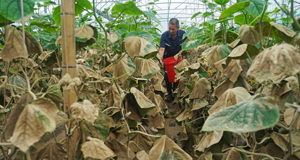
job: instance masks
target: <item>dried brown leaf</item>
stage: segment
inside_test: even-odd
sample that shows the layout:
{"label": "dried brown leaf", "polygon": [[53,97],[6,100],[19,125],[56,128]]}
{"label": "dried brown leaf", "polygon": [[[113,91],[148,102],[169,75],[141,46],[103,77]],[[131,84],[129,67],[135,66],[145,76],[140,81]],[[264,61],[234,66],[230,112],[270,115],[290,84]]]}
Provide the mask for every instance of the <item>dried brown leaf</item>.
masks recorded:
{"label": "dried brown leaf", "polygon": [[150,160],[151,159],[159,159],[168,157],[170,159],[179,159],[192,160],[192,157],[184,151],[173,141],[165,135],[163,135],[163,136],[156,140],[154,144],[149,153]]}
{"label": "dried brown leaf", "polygon": [[281,148],[284,152],[288,151],[289,144],[288,143],[281,134],[274,132],[272,132],[270,136],[273,140],[275,144]]}
{"label": "dried brown leaf", "polygon": [[73,118],[79,118],[87,121],[93,124],[99,114],[99,109],[93,104],[88,100],[84,100],[82,103],[78,102],[73,103],[70,107],[71,113]]}
{"label": "dried brown leaf", "polygon": [[[116,64],[112,64],[108,66],[105,70],[111,74],[114,75],[123,83],[127,80],[127,78],[133,74],[135,72],[136,68],[133,64],[129,57],[126,55]],[[116,67],[116,69],[114,72],[114,67]],[[114,66],[115,65],[117,66]],[[115,72],[117,73],[114,73]]]}
{"label": "dried brown leaf", "polygon": [[90,140],[90,141],[83,143],[82,146],[81,150],[82,150],[84,157],[85,158],[89,158],[87,157],[98,159],[104,159],[111,158],[115,156],[116,156],[114,152],[104,144],[104,142],[98,139],[89,137],[88,139]]}
{"label": "dried brown leaf", "polygon": [[160,112],[153,117],[150,118],[151,121],[151,118],[152,118],[153,123],[153,127],[159,129],[164,129],[165,127],[164,123],[165,125],[165,120],[164,116],[162,112]]}
{"label": "dried brown leaf", "polygon": [[135,156],[134,152],[129,148],[128,147],[129,151],[129,157],[128,159],[127,152],[127,146],[125,145],[121,142],[116,139],[115,135],[111,132],[110,132],[106,142],[105,142],[108,147],[112,149],[113,152],[117,155],[118,159],[122,160],[133,159]]}
{"label": "dried brown leaf", "polygon": [[206,59],[208,63],[210,68],[213,68],[214,67],[214,63],[222,59],[221,52],[221,47],[223,46],[219,45],[218,46],[214,46],[207,49],[202,53],[202,56]]}
{"label": "dried brown leaf", "polygon": [[[115,33],[106,33],[107,34],[107,38],[110,42],[115,43],[117,41],[118,41],[119,38],[117,34]],[[100,32],[104,37],[105,35],[105,33],[104,32]]]}
{"label": "dried brown leaf", "polygon": [[174,66],[174,70],[175,69],[179,71],[181,71],[186,67],[187,67],[191,65],[189,61],[187,59],[183,59],[183,60],[178,63],[178,64]]}
{"label": "dried brown leaf", "polygon": [[296,34],[297,33],[287,27],[283,25],[278,24],[273,22],[270,22],[270,25],[274,27],[286,35],[290,37],[294,37]]}
{"label": "dried brown leaf", "polygon": [[136,100],[140,108],[145,109],[152,108],[156,106],[140,91],[134,87],[133,86],[130,90],[131,94],[132,93]]}
{"label": "dried brown leaf", "polygon": [[[290,126],[295,119],[298,113],[299,112],[295,109],[290,107],[291,108],[287,108],[284,113],[284,120],[287,125]],[[298,130],[300,130],[300,119],[298,119],[298,120],[295,124],[293,128],[293,129]]]}
{"label": "dried brown leaf", "polygon": [[277,44],[263,51],[256,56],[252,64],[247,73],[247,75],[254,76],[257,81],[262,83],[264,81],[271,80],[275,83],[278,83],[288,76],[292,76],[299,72],[300,70],[300,56],[297,48],[291,45],[287,44]]}
{"label": "dried brown leaf", "polygon": [[158,65],[151,59],[138,58],[137,56],[135,63],[136,67],[136,71],[138,76],[139,77],[148,79],[149,78],[156,74],[156,73],[160,71],[160,69]]}
{"label": "dried brown leaf", "polygon": [[226,156],[225,160],[240,160],[241,158],[241,154],[237,151],[233,149],[230,149],[228,152],[227,156]]}
{"label": "dried brown leaf", "polygon": [[102,77],[96,72],[96,71],[92,69],[87,67],[88,66],[78,64],[77,67],[77,71],[76,76],[79,77],[93,78],[98,79]]}
{"label": "dried brown leaf", "polygon": [[53,53],[55,52],[53,51],[45,51],[41,54],[40,55],[38,58],[39,59],[42,61],[47,60],[52,54]]}
{"label": "dried brown leaf", "polygon": [[61,144],[57,143],[49,143],[46,147],[39,151],[37,157],[34,159],[38,160],[42,160],[40,159],[45,160],[43,159],[52,160],[61,160],[65,158],[67,154],[65,150],[61,147],[63,147]]}
{"label": "dried brown leaf", "polygon": [[5,131],[4,135],[6,139],[8,139],[12,136],[15,129],[16,124],[20,115],[25,107],[31,100],[32,98],[30,94],[28,93],[24,93],[26,94],[23,94],[16,104],[14,106],[12,112],[9,117],[6,124],[4,129]]}
{"label": "dried brown leaf", "polygon": [[117,88],[115,84],[113,84],[108,90],[108,96],[107,94],[108,98],[107,96],[108,102],[108,106],[110,107],[114,107],[112,106],[116,107],[121,108],[121,102],[125,95],[124,96],[124,91],[119,87],[121,94],[121,96],[119,93]]}
{"label": "dried brown leaf", "polygon": [[[199,160],[213,160],[213,154],[210,152],[206,152],[208,153],[202,153],[198,159]],[[232,160],[233,160],[233,159],[232,158]]]}
{"label": "dried brown leaf", "polygon": [[[146,151],[147,154],[150,150],[153,144],[153,140],[149,137],[141,134],[139,134],[138,133],[134,135],[131,139],[131,141],[134,141],[130,143],[129,147],[130,147],[132,151],[136,152],[140,151],[141,148],[142,150]],[[139,150],[139,148],[137,146],[141,147],[140,148]],[[132,143],[134,142],[135,144]]]}
{"label": "dried brown leaf", "polygon": [[130,57],[139,56],[143,57],[150,53],[155,52],[157,52],[156,48],[151,45],[151,43],[144,39],[136,36],[131,36],[129,37],[128,37],[124,40],[125,44],[125,49],[129,55]]}
{"label": "dried brown leaf", "polygon": [[136,155],[137,159],[140,160],[150,160],[149,157],[149,155],[143,150],[144,151],[139,151]]}
{"label": "dried brown leaf", "polygon": [[36,100],[31,104],[27,104],[26,106],[20,115],[20,116],[17,122],[13,135],[10,140],[16,146],[22,151],[25,152],[29,149],[29,147],[40,139],[46,132],[50,132],[54,131],[56,124],[55,119],[56,113],[57,115],[58,110],[56,106],[52,101],[42,98],[37,100]]}
{"label": "dried brown leaf", "polygon": [[240,39],[236,39],[236,40],[229,44],[229,47],[234,48],[239,44],[241,40]]}
{"label": "dried brown leaf", "polygon": [[219,142],[221,139],[223,135],[223,131],[215,131],[213,132],[206,132],[204,136],[203,136],[201,140],[197,145],[195,149],[198,151],[203,152],[204,152],[205,149]]}
{"label": "dried brown leaf", "polygon": [[25,42],[27,49],[27,51],[29,55],[32,54],[42,54],[43,52],[42,46],[40,44],[35,38],[35,37],[30,34],[29,32],[25,31]]}
{"label": "dried brown leaf", "polygon": [[217,98],[220,98],[223,93],[227,90],[231,88],[233,88],[234,84],[235,83],[233,83],[228,79],[225,80],[220,84],[216,87],[213,93],[213,95],[217,96]]}
{"label": "dried brown leaf", "polygon": [[208,105],[208,102],[204,99],[194,99],[191,111],[197,110],[202,108]]}
{"label": "dried brown leaf", "polygon": [[28,54],[26,44],[24,49],[23,42],[23,36],[21,31],[20,31],[15,27],[7,25],[5,30],[6,32],[6,41],[1,52],[0,53],[0,57],[5,61],[10,61],[16,58],[23,57],[28,57]]}
{"label": "dried brown leaf", "polygon": [[251,26],[246,25],[242,25],[239,30],[239,35],[242,42],[246,44],[252,44],[254,45],[259,42],[259,35],[257,31]]}
{"label": "dried brown leaf", "polygon": [[228,65],[223,71],[223,74],[228,78],[229,78],[230,81],[234,83],[236,82],[239,76],[243,70],[240,63],[240,60],[236,60],[232,59]]}
{"label": "dried brown leaf", "polygon": [[176,118],[177,121],[180,122],[186,119],[187,117],[189,120],[192,119],[193,115],[193,111],[190,110],[190,109],[186,109],[177,117]]}
{"label": "dried brown leaf", "polygon": [[224,92],[218,100],[208,111],[209,114],[211,114],[215,112],[219,111],[226,108],[239,103],[251,96],[245,88],[240,87],[236,87],[236,88],[229,89]]}
{"label": "dried brown leaf", "polygon": [[162,83],[164,79],[164,76],[159,72],[158,71],[155,75],[150,78],[150,83],[151,81],[154,85],[153,86],[155,91],[160,91],[164,93],[166,92],[165,86],[164,88],[162,85]]}
{"label": "dried brown leaf", "polygon": [[207,79],[206,78],[202,78],[196,82],[194,87],[190,95],[190,99],[200,99],[204,97],[210,90],[211,89],[211,85]]}

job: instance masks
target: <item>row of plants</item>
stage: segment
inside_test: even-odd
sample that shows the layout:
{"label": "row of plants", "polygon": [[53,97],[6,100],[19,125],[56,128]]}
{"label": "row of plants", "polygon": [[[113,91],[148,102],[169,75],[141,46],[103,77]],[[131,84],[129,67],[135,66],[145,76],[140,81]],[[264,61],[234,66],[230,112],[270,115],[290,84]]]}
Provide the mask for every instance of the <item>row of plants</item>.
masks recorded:
{"label": "row of plants", "polygon": [[[268,1],[240,1],[228,7],[228,0],[203,1],[212,11],[221,11],[219,19],[210,19],[211,13],[196,13],[192,18],[203,15],[205,22],[189,27],[185,27],[189,41],[183,44],[183,60],[175,68],[180,83],[176,92],[176,100],[168,107],[163,98],[166,91],[163,85],[162,66],[157,65],[156,59],[160,36],[158,27],[159,21],[155,16],[155,11],[142,11],[131,1],[124,3],[116,3],[111,9],[97,10],[94,1],[81,0],[75,1],[76,28],[77,76],[72,78],[69,74],[62,75],[62,58],[60,30],[60,7],[50,1],[40,3],[30,0],[23,1],[31,7],[24,10],[25,16],[34,13],[34,4],[43,7],[54,7],[51,15],[34,14],[24,27],[25,39],[21,27],[10,26],[9,24],[22,18],[8,12],[6,8],[13,8],[17,11],[21,11],[19,3],[12,0],[0,2],[0,24],[3,29],[0,66],[1,72],[0,98],[2,127],[0,148],[5,159],[25,157],[29,159],[201,159],[300,159],[299,126],[300,122],[299,117],[299,34],[300,28],[295,16],[294,1],[290,3],[290,10],[282,6],[271,12],[266,12],[269,5]],[[66,90],[74,90],[78,101],[72,105],[69,111],[64,111],[64,100],[62,94]],[[281,10],[295,23],[290,24],[280,23],[285,21],[276,18]],[[168,137],[175,127],[181,127],[176,136]],[[174,123],[166,123],[168,116],[176,119]],[[233,19],[234,25],[230,24]]]}

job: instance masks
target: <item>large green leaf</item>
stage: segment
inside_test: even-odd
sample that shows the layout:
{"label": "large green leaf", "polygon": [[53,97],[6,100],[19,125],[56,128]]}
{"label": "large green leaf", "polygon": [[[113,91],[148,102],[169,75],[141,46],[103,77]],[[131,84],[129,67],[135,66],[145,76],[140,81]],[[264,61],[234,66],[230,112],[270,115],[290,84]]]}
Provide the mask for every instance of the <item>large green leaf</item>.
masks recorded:
{"label": "large green leaf", "polygon": [[85,10],[92,10],[92,7],[91,2],[90,2],[87,0],[76,0],[75,3],[75,16],[77,16],[83,12]]}
{"label": "large green leaf", "polygon": [[275,101],[268,97],[259,97],[259,95],[255,95],[237,104],[225,109],[216,112],[209,116],[204,125],[202,129],[204,131],[213,131],[217,130],[222,131],[229,131],[237,133],[248,132],[254,132],[263,129],[269,128],[275,125],[278,120],[280,115],[278,106],[277,106]]}
{"label": "large green leaf", "polygon": [[[5,26],[5,22],[6,18],[4,18],[1,14],[0,16],[0,27],[1,27]],[[12,22],[8,20],[7,19],[7,24],[9,24],[14,23]]]}
{"label": "large green leaf", "polygon": [[[21,19],[22,18],[21,13],[21,2],[18,0],[0,0],[0,15],[1,15],[7,19],[12,21],[16,21]],[[34,9],[35,2],[32,0],[23,0],[24,17],[34,13],[33,11]]]}
{"label": "large green leaf", "polygon": [[132,15],[142,15],[145,13],[139,9],[135,4],[133,1],[128,1],[124,3],[116,2],[116,3],[112,9],[112,12],[123,13],[123,14]]}
{"label": "large green leaf", "polygon": [[204,19],[205,18],[215,13],[213,12],[204,12],[203,15]]}
{"label": "large green leaf", "polygon": [[[250,2],[250,4],[246,9],[250,14],[254,16],[258,16],[262,13],[264,5],[264,1],[260,0],[248,0],[251,1]],[[239,1],[242,2],[249,1],[247,0],[243,0]]]}
{"label": "large green leaf", "polygon": [[202,14],[202,12],[198,12],[194,14],[191,18],[191,20],[198,16],[198,15]]}
{"label": "large green leaf", "polygon": [[227,43],[226,45],[222,45],[221,50],[221,57],[222,59],[228,57],[228,56],[232,50],[233,49],[229,47]]}
{"label": "large green leaf", "polygon": [[[91,10],[92,8],[92,7],[91,3],[87,0],[76,0],[75,3],[75,16],[78,16],[80,14],[85,10]],[[56,24],[59,25],[61,24],[61,6],[58,6],[53,9],[53,18]]]}
{"label": "large green leaf", "polygon": [[229,2],[229,0],[214,0],[214,2],[220,5],[223,5]]}
{"label": "large green leaf", "polygon": [[196,27],[192,29],[187,32],[183,35],[182,39],[186,39],[184,38],[187,37],[193,33],[195,33],[195,31],[199,32],[202,31],[198,28]]}
{"label": "large green leaf", "polygon": [[53,8],[53,13],[52,11],[54,22],[55,20],[56,25],[60,25],[61,23],[61,19],[60,10],[61,12],[60,6],[56,6],[58,7]]}
{"label": "large green leaf", "polygon": [[231,6],[227,9],[222,12],[219,18],[219,20],[223,19],[235,13],[244,9],[250,5],[250,3],[251,2],[248,1],[244,2],[236,3]]}
{"label": "large green leaf", "polygon": [[191,49],[195,48],[199,46],[202,40],[201,39],[197,39],[195,40],[191,40],[183,43],[182,45],[182,49],[185,50]]}
{"label": "large green leaf", "polygon": [[152,11],[143,11],[145,15],[146,15],[153,20],[159,24],[160,24],[160,21],[155,15]]}
{"label": "large green leaf", "polygon": [[62,93],[60,89],[57,85],[53,85],[49,86],[49,87],[46,92],[45,97],[51,99],[58,107],[60,102],[61,104],[63,99],[62,97]]}
{"label": "large green leaf", "polygon": [[253,19],[248,16],[247,16],[243,14],[240,14],[236,16],[235,15],[234,20],[235,24],[237,24],[241,26],[245,24],[247,24],[253,21]]}

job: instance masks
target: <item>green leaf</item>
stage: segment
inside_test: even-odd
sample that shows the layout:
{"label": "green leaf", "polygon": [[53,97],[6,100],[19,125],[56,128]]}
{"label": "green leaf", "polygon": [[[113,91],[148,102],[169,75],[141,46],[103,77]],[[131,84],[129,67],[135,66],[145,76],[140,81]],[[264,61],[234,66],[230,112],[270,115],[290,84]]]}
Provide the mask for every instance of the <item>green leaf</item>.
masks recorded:
{"label": "green leaf", "polygon": [[[22,18],[21,13],[21,2],[17,0],[0,0],[0,15],[1,15],[7,19],[12,21],[16,21],[21,19]],[[34,8],[35,2],[32,0],[23,0],[24,16],[25,17],[29,15],[34,13]]]}
{"label": "green leaf", "polygon": [[218,6],[214,3],[208,3],[209,10],[210,9],[215,9],[216,6]]}
{"label": "green leaf", "polygon": [[214,2],[220,5],[223,5],[229,2],[229,0],[214,0]]}
{"label": "green leaf", "polygon": [[12,89],[18,94],[21,94],[25,92],[24,90],[20,89],[21,88],[26,89],[24,88],[28,88],[27,85],[27,84],[26,80],[22,77],[18,75],[14,75],[16,76],[13,76],[8,79],[8,83],[14,85],[12,86],[16,86],[18,87],[7,86],[7,89],[11,88]]}
{"label": "green leaf", "polygon": [[214,25],[218,23],[218,22],[220,22],[215,19],[210,19],[212,20],[207,21],[210,25]]}
{"label": "green leaf", "polygon": [[222,12],[219,18],[219,20],[223,19],[235,13],[244,9],[250,5],[250,2],[248,1],[244,2],[242,2],[233,4],[233,5],[226,9]]}
{"label": "green leaf", "polygon": [[[245,24],[248,24],[253,21],[253,18],[249,18],[249,16],[246,16],[244,14],[240,14],[236,16],[235,15],[234,20],[235,24],[237,24],[241,26]],[[246,17],[246,19],[244,18]]]}
{"label": "green leaf", "polygon": [[154,38],[151,33],[147,32],[140,32],[137,36],[142,38],[150,42],[153,42]]}
{"label": "green leaf", "polygon": [[221,110],[210,115],[203,126],[202,131],[216,131],[214,130],[223,131],[229,131],[237,133],[253,132],[264,129],[272,127],[276,124],[280,116],[279,109],[275,101],[268,97],[259,97],[259,95],[255,95],[237,104],[225,109]]}
{"label": "green leaf", "polygon": [[[258,16],[262,13],[264,5],[264,1],[260,0],[248,0],[251,1],[250,2],[250,4],[246,9],[250,14],[254,16]],[[239,1],[242,2],[249,1],[247,0],[243,0]]]}
{"label": "green leaf", "polygon": [[58,86],[56,85],[52,85],[50,86],[49,86],[46,92],[46,93],[45,97],[51,99],[58,107],[60,102],[61,104],[62,102],[62,93]]}
{"label": "green leaf", "polygon": [[85,10],[92,10],[92,7],[91,2],[90,2],[87,0],[76,0],[75,3],[75,16],[77,16],[83,12]]}
{"label": "green leaf", "polygon": [[[5,22],[6,18],[4,18],[1,14],[0,16],[0,27],[1,27],[5,26]],[[7,24],[9,24],[14,23],[12,22],[8,20],[7,19]]]}
{"label": "green leaf", "polygon": [[204,12],[203,15],[204,19],[205,18],[213,14],[213,12]]}
{"label": "green leaf", "polygon": [[138,36],[138,35],[136,31],[132,31],[128,33],[125,38],[132,36]]}
{"label": "green leaf", "polygon": [[198,12],[194,14],[191,18],[191,20],[198,16],[198,15],[202,14],[202,12]]}
{"label": "green leaf", "polygon": [[112,124],[111,123],[113,122],[112,118],[103,113],[99,113],[99,117],[98,115],[97,118],[94,123],[94,128],[100,132],[104,139],[106,139],[108,136],[110,129],[110,128]]}
{"label": "green leaf", "polygon": [[201,30],[198,28],[197,27],[193,28],[194,29],[187,31],[189,32],[184,33],[183,37],[181,38],[184,39],[196,31],[199,33]]}
{"label": "green leaf", "polygon": [[129,32],[125,29],[120,29],[115,32],[119,37],[120,38],[125,34]]}
{"label": "green leaf", "polygon": [[60,13],[61,9],[60,6],[56,6],[58,7],[53,8],[53,12],[52,15],[53,13],[53,18],[56,24],[56,25],[60,25],[61,23],[61,17]]}
{"label": "green leaf", "polygon": [[191,49],[195,48],[199,46],[202,40],[200,39],[196,39],[198,40],[191,40],[183,43],[182,45],[182,49],[185,50]]}
{"label": "green leaf", "polygon": [[116,2],[116,3],[112,9],[112,12],[122,13],[128,15],[142,15],[145,13],[139,9],[135,4],[133,1],[128,1],[124,3]]}
{"label": "green leaf", "polygon": [[144,15],[148,16],[150,18],[159,24],[160,24],[160,21],[155,15],[152,11],[143,11],[144,13]]}
{"label": "green leaf", "polygon": [[222,59],[228,57],[228,56],[232,50],[233,49],[229,47],[227,43],[226,45],[222,45],[221,50],[221,55]]}

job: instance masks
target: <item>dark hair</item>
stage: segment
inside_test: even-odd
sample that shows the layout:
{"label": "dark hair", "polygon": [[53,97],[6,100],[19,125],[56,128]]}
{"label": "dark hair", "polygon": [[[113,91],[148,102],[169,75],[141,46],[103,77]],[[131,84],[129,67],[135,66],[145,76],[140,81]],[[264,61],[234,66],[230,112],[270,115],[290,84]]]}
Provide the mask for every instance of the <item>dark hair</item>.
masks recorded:
{"label": "dark hair", "polygon": [[174,26],[179,27],[179,20],[176,18],[171,18],[169,22],[169,25],[176,25]]}

